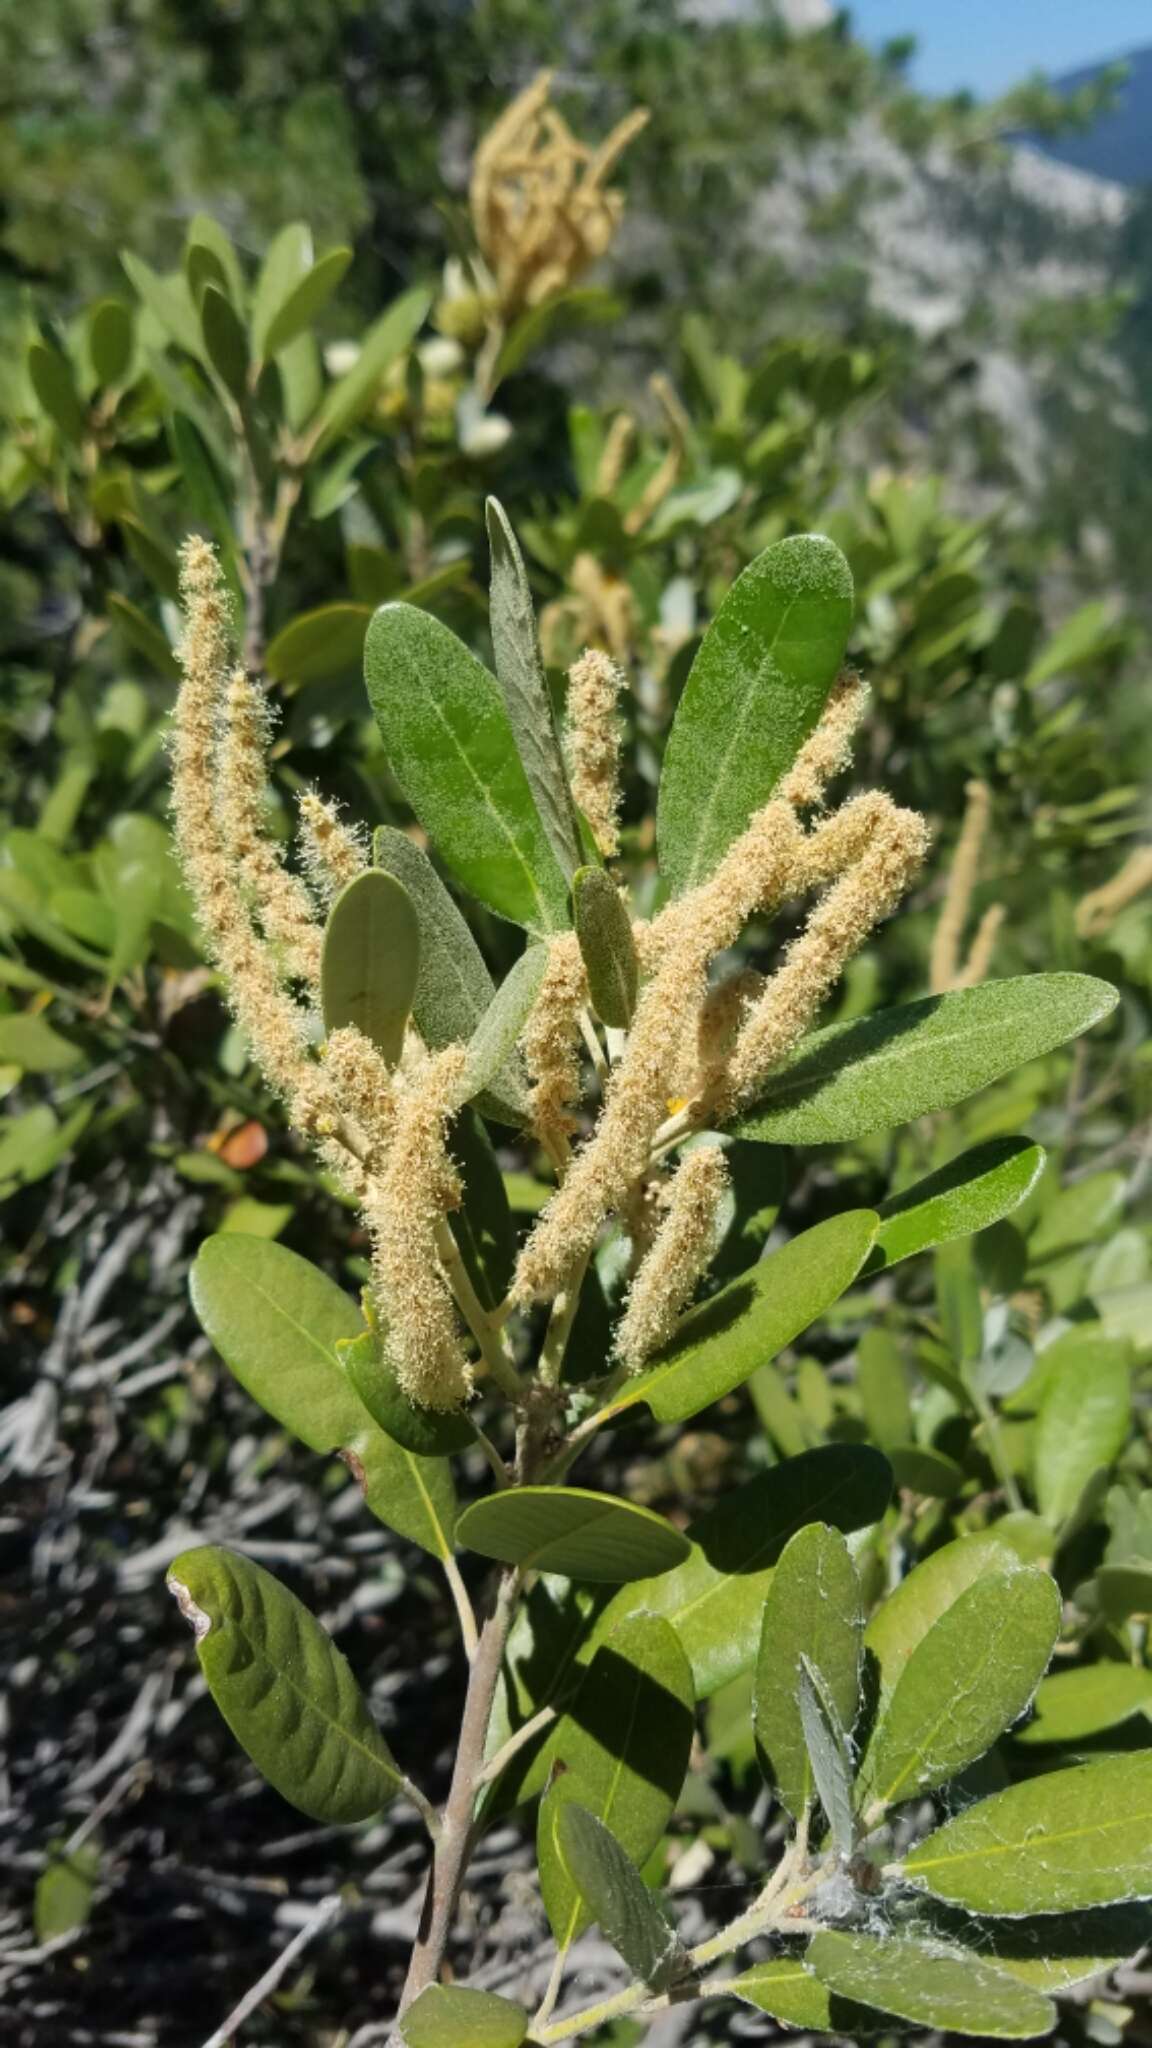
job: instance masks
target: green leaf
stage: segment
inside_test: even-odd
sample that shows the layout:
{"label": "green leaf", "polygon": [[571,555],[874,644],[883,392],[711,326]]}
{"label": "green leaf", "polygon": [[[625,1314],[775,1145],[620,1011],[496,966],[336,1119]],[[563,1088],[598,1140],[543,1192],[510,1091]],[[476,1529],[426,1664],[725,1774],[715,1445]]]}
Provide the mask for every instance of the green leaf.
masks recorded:
{"label": "green leaf", "polygon": [[790,1537],[816,1519],[849,1533],[881,1519],[890,1498],[891,1474],[886,1459],[869,1446],[838,1444],[807,1451],[761,1474],[730,1493],[688,1527],[692,1554],[673,1571],[618,1593],[606,1609],[598,1628],[606,1629],[623,1616],[642,1610],[663,1616],[675,1627],[691,1664],[697,1695],[705,1699],[755,1664],[760,1641],[762,1611],[774,1569]]}
{"label": "green leaf", "polygon": [[456,1493],[444,1460],[416,1455],[374,1426],[342,1367],[337,1345],[363,1334],[363,1319],[354,1301],[309,1262],[271,1240],[228,1231],[206,1240],[193,1264],[190,1287],[193,1306],[202,1327],[238,1382],[273,1418],[316,1452],[339,1452],[358,1479],[370,1512],[434,1556],[451,1555]]}
{"label": "green leaf", "polygon": [[555,1832],[563,1864],[591,1917],[628,1966],[630,1972],[656,1994],[666,1990],[679,1977],[690,1973],[692,1966],[676,1932],[651,1891],[608,1827],[576,1802],[560,1807]]}
{"label": "green leaf", "polygon": [[1125,1202],[1126,1176],[1118,1172],[1103,1172],[1092,1175],[1060,1192],[1042,1214],[1029,1241],[1029,1260],[1043,1259],[1102,1239]]}
{"label": "green leaf", "polygon": [[274,636],[265,653],[265,667],[273,679],[292,684],[331,678],[359,664],[371,615],[370,606],[338,601],[298,615]]}
{"label": "green leaf", "polygon": [[47,1864],[36,1884],[33,1908],[33,1919],[36,1942],[44,1944],[73,1933],[86,1925],[90,1917],[100,1870],[101,1852],[96,1840],[88,1839],[74,1849],[56,1848],[50,1850]]}
{"label": "green leaf", "polygon": [[158,595],[174,604],[179,601],[179,573],[176,557],[165,542],[159,541],[137,520],[126,514],[121,516],[118,523],[132,557]]}
{"label": "green leaf", "polygon": [[328,1034],[353,1025],[377,1048],[392,1069],[400,1059],[419,968],[419,929],[415,911],[403,885],[384,871],[369,868],[354,877],[335,899],[325,927],[321,964],[321,987],[324,1027]]}
{"label": "green leaf", "polygon": [[553,1781],[540,1807],[537,1846],[542,1897],[558,1946],[564,1949],[587,1924],[590,1916],[563,1856],[558,1830],[562,1811],[576,1803],[604,1823],[632,1863],[642,1866],[661,1837],[684,1782],[694,1733],[693,1694],[689,1669],[673,1629],[653,1616],[641,1615],[620,1624],[599,1644],[558,1732],[563,1738],[552,1750]]}
{"label": "green leaf", "polygon": [[242,307],[245,300],[244,278],[235,248],[226,230],[211,215],[199,212],[192,217],[187,230],[185,252],[186,269],[195,251],[201,251],[215,262],[217,277],[222,280],[237,307]]}
{"label": "green leaf", "polygon": [[1101,1662],[1058,1673],[1043,1680],[1034,1699],[1034,1719],[1016,1731],[1016,1741],[1031,1745],[1081,1741],[1118,1726],[1139,1712],[1152,1720],[1152,1671],[1143,1667],[1111,1662]]}
{"label": "green leaf", "polygon": [[[496,990],[470,928],[424,852],[397,828],[380,827],[373,836],[374,865],[394,875],[406,887],[417,915],[420,934],[420,964],[412,1006],[415,1024],[432,1051],[452,1043],[470,1040],[491,1005]],[[518,1127],[528,1119],[527,1077],[520,1061],[515,1055],[477,1097],[476,1109],[500,1122]]]}
{"label": "green leaf", "polygon": [[810,1967],[831,1991],[918,2025],[993,2039],[1032,2039],[1050,2032],[1056,2021],[1055,2009],[1045,1997],[970,1952],[886,1934],[883,1938],[823,1931],[814,1936],[806,1955]]}
{"label": "green leaf", "polygon": [[109,614],[122,635],[158,674],[170,680],[180,680],[181,674],[178,662],[163,632],[146,614],[119,593],[110,591],[106,601]]}
{"label": "green leaf", "polygon": [[20,1014],[0,1015],[0,1063],[16,1065],[29,1074],[62,1072],[76,1065],[84,1056],[79,1046],[55,1030],[42,1015]]}
{"label": "green leaf", "polygon": [[215,1545],[183,1551],[168,1568],[167,1583],[196,1634],[198,1660],[215,1702],[235,1736],[266,1780],[295,1807],[322,1823],[343,1824],[372,1818],[403,1788],[404,1779],[371,1716],[345,1658],[307,1608],[269,1573],[239,1554]]}
{"label": "green leaf", "polygon": [[961,1943],[975,1940],[983,1957],[1002,1971],[1042,1993],[1058,1993],[1085,1982],[1125,1962],[1147,1943],[1150,1930],[1148,1907],[1139,1904],[1097,1908],[1069,1915],[1045,1915],[1032,1919],[974,1921],[955,1910],[935,1907],[928,1926]]}
{"label": "green leaf", "polygon": [[134,325],[131,311],[124,303],[112,297],[98,301],[88,316],[87,342],[90,359],[97,384],[104,389],[119,386],[127,375],[132,359],[134,339]]}
{"label": "green leaf", "polygon": [[1081,1346],[1067,1356],[1047,1379],[1040,1405],[1033,1450],[1033,1470],[1037,1505],[1045,1519],[1058,1528],[1073,1514],[1092,1475],[1113,1465],[1127,1439],[1132,1386],[1128,1344],[1104,1337],[1094,1346]]}
{"label": "green leaf", "polygon": [[1113,650],[1117,642],[1117,626],[1108,605],[1099,600],[1084,606],[1069,618],[1040,652],[1022,680],[1025,688],[1035,688],[1056,675],[1066,673],[1098,658],[1101,653]]}
{"label": "green leaf", "polygon": [[261,353],[266,357],[275,357],[312,324],[341,283],[352,260],[351,248],[339,247],[326,252],[299,280],[283,299],[268,324]]}
{"label": "green leaf", "polygon": [[727,1983],[725,1988],[734,1996],[789,2026],[816,2033],[830,2033],[850,2039],[879,2030],[875,2014],[829,1994],[828,1990],[800,1958],[787,1957],[759,1964]]}
{"label": "green leaf", "polygon": [[821,1522],[812,1522],[795,1534],[782,1551],[765,1598],[756,1673],[753,1712],[756,1735],[783,1804],[798,1819],[812,1799],[813,1781],[798,1699],[801,1656],[806,1655],[823,1680],[843,1727],[850,1733],[858,1711],[863,1622],[860,1588],[848,1549],[840,1532]]}
{"label": "green leaf", "polygon": [[527,2033],[528,2017],[524,2011],[499,1995],[457,1986],[429,1984],[403,2015],[399,2031],[408,2048],[519,2048]]}
{"label": "green leaf", "polygon": [[906,1491],[929,1498],[951,1501],[963,1487],[966,1476],[962,1467],[953,1459],[934,1449],[912,1443],[900,1444],[888,1443],[883,1447],[892,1466],[897,1491]]}
{"label": "green leaf", "polygon": [[544,672],[531,593],[521,551],[504,509],[494,497],[486,501],[486,522],[491,555],[490,613],[495,665],[516,746],[548,841],[564,875],[571,878],[582,861],[580,829],[561,750],[554,707]]}
{"label": "green leaf", "polygon": [[568,884],[549,843],[519,756],[500,686],[466,646],[443,623],[401,602],[380,607],[369,624],[365,648],[365,681],[392,772],[444,861],[463,886],[501,915],[536,932],[558,931],[568,925]]}
{"label": "green leaf", "polygon": [[198,317],[186,280],[182,274],[162,277],[132,251],[122,251],[120,259],[122,267],[148,312],[169,340],[194,357],[200,357],[202,345]]}
{"label": "green leaf", "polygon": [[899,1346],[894,1336],[885,1329],[873,1328],[865,1332],[857,1348],[856,1378],[869,1435],[886,1453],[890,1445],[906,1445],[912,1435],[912,1413],[907,1374]]}
{"label": "green leaf", "polygon": [[660,1516],[610,1495],[569,1487],[525,1486],[494,1494],[471,1505],[461,1516],[456,1531],[461,1544],[481,1554],[522,1567],[598,1583],[619,1583],[665,1572],[681,1562],[689,1548],[687,1539]]}
{"label": "green leaf", "polygon": [[802,535],[778,542],[759,555],[732,585],[703,640],[685,686],[665,752],[659,792],[658,834],[661,875],[675,895],[704,882],[758,809],[764,805],[817,724],[843,659],[854,604],[851,574],[838,547],[817,535]]}
{"label": "green leaf", "polygon": [[1110,1014],[1119,998],[1111,985],[1092,977],[1061,973],[1008,979],[874,1013],[866,1019],[832,1025],[807,1037],[770,1077],[758,1102],[733,1125],[734,1135],[777,1143],[813,1144],[841,1142],[884,1130],[960,1101],[1025,1062],[1050,1051]]}
{"label": "green leaf", "polygon": [[1006,1217],[1027,1198],[1044,1167],[1046,1155],[1043,1148],[1022,1137],[1004,1137],[977,1146],[880,1206],[880,1230],[865,1272],[871,1273],[946,1241],[971,1235]]}
{"label": "green leaf", "polygon": [[312,266],[312,238],[306,223],[294,222],[285,226],[274,238],[267,251],[254,287],[251,320],[252,349],[256,361],[263,362],[273,351],[269,344],[273,325],[284,306],[289,302]]}
{"label": "green leaf", "polygon": [[370,1330],[354,1338],[337,1339],[334,1350],[356,1396],[378,1427],[405,1449],[425,1458],[442,1457],[474,1447],[477,1438],[471,1426],[461,1414],[444,1414],[414,1405],[400,1387],[395,1368],[387,1354],[387,1332]]}
{"label": "green leaf", "polygon": [[234,586],[240,584],[235,564],[235,540],[229,507],[225,499],[216,468],[197,427],[184,414],[174,413],[169,417],[168,430],[174,459],[179,469],[189,508],[195,521],[204,526],[220,545],[226,572]]}
{"label": "green leaf", "polygon": [[27,351],[27,372],[35,395],[44,412],[68,442],[79,444],[87,433],[86,415],[77,391],[74,373],[68,358],[55,345],[36,339]]}
{"label": "green leaf", "polygon": [[496,992],[470,1038],[466,1063],[460,1083],[462,1100],[468,1101],[481,1097],[508,1069],[515,1056],[518,1043],[538,995],[547,965],[547,948],[543,945],[531,945],[513,966]]}
{"label": "green leaf", "polygon": [[1012,1551],[992,1535],[955,1539],[922,1561],[891,1592],[869,1622],[865,1635],[865,1648],[877,1664],[879,1684],[877,1715],[882,1714],[892,1693],[918,1646],[936,1623],[983,1574],[1008,1570],[1016,1560]]}
{"label": "green leaf", "polygon": [[628,910],[617,885],[603,869],[584,865],[574,873],[572,887],[574,920],[593,1008],[602,1021],[611,1028],[628,1029],[635,1010],[639,986],[639,966]]}
{"label": "green leaf", "polygon": [[611,1415],[645,1401],[659,1422],[683,1421],[731,1392],[825,1312],[854,1280],[875,1239],[878,1221],[874,1211],[855,1210],[833,1217],[795,1238],[683,1317],[672,1340],[649,1368],[629,1382],[605,1411]]}
{"label": "green leaf", "polygon": [[1152,1752],[1106,1758],[1024,1781],[973,1806],[928,1836],[905,1859],[899,1873],[906,1883],[971,1911],[1010,1915],[1065,1911],[1152,1896]]}
{"label": "green leaf", "polygon": [[215,284],[206,285],[199,304],[199,314],[205,350],[210,364],[229,393],[238,401],[243,400],[247,392],[249,371],[248,342],[244,326],[231,300]]}
{"label": "green leaf", "polygon": [[835,1704],[816,1666],[801,1652],[797,1685],[798,1710],[814,1788],[828,1823],[831,1846],[839,1858],[850,1858],[856,1837],[852,1792],[853,1762],[849,1739]]}
{"label": "green leaf", "polygon": [[1049,1574],[1028,1566],[990,1571],[976,1579],[933,1623],[912,1652],[884,1707],[868,1749],[863,1775],[877,1811],[941,1786],[982,1755],[1027,1710],[1059,1635],[1061,1608],[1059,1590]]}
{"label": "green leaf", "polygon": [[310,455],[317,456],[359,420],[373,401],[392,362],[408,348],[424,320],[433,296],[430,287],[419,285],[400,295],[365,333],[356,363],[328,389],[309,433]]}

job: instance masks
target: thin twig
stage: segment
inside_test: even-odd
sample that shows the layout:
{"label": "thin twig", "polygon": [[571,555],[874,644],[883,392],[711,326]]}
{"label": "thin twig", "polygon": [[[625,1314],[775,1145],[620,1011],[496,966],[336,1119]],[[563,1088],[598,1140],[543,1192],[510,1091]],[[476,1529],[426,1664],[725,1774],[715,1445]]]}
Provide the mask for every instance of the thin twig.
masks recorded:
{"label": "thin twig", "polygon": [[333,1924],[343,1909],[343,1901],[339,1895],[333,1894],[325,1898],[265,1973],[237,2004],[222,2025],[203,2043],[203,2048],[227,2048],[244,2022],[254,2014],[262,2003],[278,1986],[297,1958],[314,1939]]}

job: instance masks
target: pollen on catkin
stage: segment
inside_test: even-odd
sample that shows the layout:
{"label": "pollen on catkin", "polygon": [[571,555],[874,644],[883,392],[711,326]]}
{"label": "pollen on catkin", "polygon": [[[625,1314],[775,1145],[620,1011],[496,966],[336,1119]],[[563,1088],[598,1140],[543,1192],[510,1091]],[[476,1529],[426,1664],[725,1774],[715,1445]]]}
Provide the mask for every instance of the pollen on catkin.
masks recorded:
{"label": "pollen on catkin", "polygon": [[573,796],[588,822],[600,853],[609,858],[619,850],[618,812],[620,800],[619,771],[621,732],[616,702],[625,680],[611,657],[597,649],[587,649],[569,671],[568,683],[566,744]]}
{"label": "pollen on catkin", "polygon": [[217,748],[222,700],[232,662],[230,606],[217,557],[209,544],[194,536],[181,552],[181,589],[186,627],[178,653],[184,675],[171,722],[172,804],[177,851],[192,894],[207,949],[221,973],[235,1014],[269,1083],[288,1100],[293,1120],[312,1131],[327,1102],[322,1081],[306,1047],[308,1016],[282,989],[279,967],[253,925],[240,879],[239,865],[222,841],[218,811]]}
{"label": "pollen on catkin", "polygon": [[652,1139],[665,1114],[685,1031],[694,1025],[706,995],[706,973],[710,959],[732,943],[752,910],[777,902],[788,888],[803,837],[790,806],[773,804],[755,817],[708,882],[668,906],[643,936],[642,960],[653,967],[642,987],[625,1052],[609,1080],[604,1107],[592,1134],[572,1162],[564,1182],[542,1212],[519,1258],[512,1294],[519,1303],[548,1298],[561,1286],[571,1260],[589,1250],[604,1219],[625,1200],[632,1184],[646,1171]]}
{"label": "pollen on catkin", "polygon": [[730,1180],[724,1152],[717,1144],[701,1144],[685,1153],[671,1181],[662,1192],[663,1219],[632,1284],[616,1339],[616,1353],[633,1374],[671,1337],[680,1314],[687,1305],[716,1248],[720,1202]]}
{"label": "pollen on catkin", "polygon": [[883,793],[871,792],[852,801],[811,834],[805,843],[796,881],[802,886],[832,883],[746,1017],[724,1076],[713,1093],[712,1106],[724,1112],[748,1101],[779,1061],[796,1045],[845,967],[877,923],[895,907],[924,860],[929,845],[926,824],[919,814],[899,808]]}
{"label": "pollen on catkin", "polygon": [[828,784],[850,764],[854,738],[865,711],[870,693],[868,684],[854,670],[844,670],[835,684],[817,726],[800,750],[791,768],[781,780],[776,795],[799,809],[808,809],[822,803]]}
{"label": "pollen on catkin", "polygon": [[241,667],[233,672],[226,688],[218,753],[219,830],[226,853],[238,863],[241,883],[249,893],[250,905],[270,942],[282,949],[285,969],[315,987],[319,982],[322,933],[306,885],[285,869],[279,848],[263,833],[262,814],[266,792],[266,758],[272,720],[264,691]]}
{"label": "pollen on catkin", "polygon": [[438,1226],[460,1197],[459,1175],[446,1147],[447,1124],[459,1105],[459,1090],[467,1056],[466,1047],[455,1044],[434,1055],[397,1097],[395,1120],[383,1167],[372,1176],[365,1202],[365,1214],[373,1240],[375,1277],[382,1312],[386,1316],[400,1384],[414,1403],[446,1412],[463,1404],[473,1389],[472,1369],[462,1343],[451,1291],[437,1249]]}
{"label": "pollen on catkin", "polygon": [[580,1099],[582,1076],[580,1017],[588,998],[587,979],[576,933],[568,932],[555,935],[548,941],[548,958],[543,980],[519,1041],[532,1081],[530,1100],[532,1128],[546,1148],[565,1142],[578,1126],[572,1111]]}
{"label": "pollen on catkin", "polygon": [[[930,962],[930,986],[933,994],[972,984],[961,978],[965,971],[961,961],[961,948],[990,818],[991,794],[986,783],[974,779],[966,785],[966,808],[947,877],[945,893],[932,943]],[[999,919],[990,935],[994,939]],[[990,941],[986,934],[984,944],[990,948]]]}
{"label": "pollen on catkin", "polygon": [[373,1166],[379,1166],[390,1142],[395,1123],[396,1108],[393,1075],[378,1048],[353,1024],[330,1033],[324,1048],[324,1067],[335,1103],[361,1135]]}
{"label": "pollen on catkin", "polygon": [[335,805],[312,791],[305,791],[298,800],[298,836],[301,856],[308,876],[321,900],[329,902],[368,865],[369,854],[364,831],[348,825],[340,817]]}

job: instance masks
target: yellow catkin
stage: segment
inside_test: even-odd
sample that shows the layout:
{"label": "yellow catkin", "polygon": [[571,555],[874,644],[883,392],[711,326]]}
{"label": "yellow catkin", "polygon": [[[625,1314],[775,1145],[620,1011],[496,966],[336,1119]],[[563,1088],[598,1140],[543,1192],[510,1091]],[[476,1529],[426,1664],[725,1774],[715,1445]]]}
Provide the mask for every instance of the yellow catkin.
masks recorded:
{"label": "yellow catkin", "polygon": [[702,1008],[693,1038],[694,1071],[681,1092],[689,1099],[704,1094],[719,1080],[729,1061],[745,1017],[764,989],[765,977],[749,966],[729,976],[710,988]]}
{"label": "yellow catkin", "polygon": [[991,797],[987,784],[973,779],[966,785],[966,808],[948,874],[944,898],[938,918],[930,955],[930,988],[936,994],[962,985],[961,946],[978,875],[981,855],[989,824]]}
{"label": "yellow catkin", "polygon": [[374,1166],[379,1164],[389,1144],[395,1123],[395,1092],[393,1076],[378,1048],[355,1026],[349,1024],[331,1033],[324,1047],[324,1066],[335,1104],[359,1132]]}
{"label": "yellow catkin", "polygon": [[459,1089],[467,1055],[465,1046],[451,1046],[431,1057],[398,1097],[385,1162],[371,1180],[364,1209],[373,1240],[375,1277],[401,1386],[416,1404],[444,1412],[460,1406],[472,1392],[472,1369],[463,1346],[451,1291],[437,1252],[437,1230],[447,1212],[460,1201],[460,1180],[446,1147],[446,1127],[459,1102]]}
{"label": "yellow catkin", "polygon": [[633,1374],[671,1337],[678,1317],[689,1302],[716,1248],[719,1206],[729,1180],[726,1158],[718,1144],[702,1144],[687,1152],[661,1196],[665,1215],[633,1282],[616,1339],[617,1354]]}
{"label": "yellow catkin", "polygon": [[269,1083],[288,1100],[295,1122],[311,1131],[326,1108],[326,1095],[318,1071],[306,1050],[307,1013],[284,992],[277,963],[253,926],[242,889],[238,865],[221,840],[218,812],[217,743],[221,704],[232,662],[230,609],[216,553],[203,539],[191,538],[181,552],[181,589],[186,626],[179,654],[184,675],[172,721],[172,803],[176,844],[208,950],[224,979],[236,1016]]}
{"label": "yellow catkin", "polygon": [[624,469],[634,448],[636,437],[636,423],[632,415],[626,412],[619,412],[614,417],[608,429],[597,465],[595,480],[595,495],[599,497],[611,497],[620,481]]}
{"label": "yellow catkin", "polygon": [[224,847],[237,864],[252,907],[270,942],[282,949],[286,969],[316,987],[319,981],[322,932],[305,885],[285,869],[280,851],[263,833],[262,816],[266,793],[266,759],[271,723],[265,692],[240,667],[233,672],[227,687],[219,749],[218,782],[219,830]]}
{"label": "yellow catkin", "polygon": [[578,1124],[572,1112],[581,1095],[582,1072],[580,1018],[588,997],[586,972],[575,932],[556,935],[548,941],[548,960],[544,977],[520,1041],[532,1083],[531,1096],[532,1128],[547,1149],[562,1148]]}
{"label": "yellow catkin", "polygon": [[625,678],[607,654],[589,647],[569,671],[568,684],[566,745],[573,795],[589,824],[599,850],[606,858],[618,853],[619,765],[621,733],[617,702]]}
{"label": "yellow catkin", "polygon": [[363,834],[342,821],[335,806],[312,791],[305,791],[298,800],[299,838],[301,857],[311,880],[321,898],[329,902],[368,865],[368,854]]}
{"label": "yellow catkin", "polygon": [[1152,886],[1152,845],[1145,845],[1134,850],[1114,876],[1102,886],[1086,894],[1079,902],[1076,909],[1076,929],[1084,937],[1106,931],[1121,910]]}
{"label": "yellow catkin", "polygon": [[975,986],[985,979],[991,965],[997,939],[1006,915],[1005,906],[998,904],[989,907],[981,918],[963,966],[951,984],[953,991]]}
{"label": "yellow catkin", "polygon": [[850,764],[853,740],[868,703],[869,687],[855,671],[847,670],[842,673],[832,691],[818,725],[800,750],[792,767],[782,780],[776,793],[779,797],[800,809],[808,809],[822,802],[828,784]]}
{"label": "yellow catkin", "polygon": [[665,1115],[670,1082],[675,1074],[684,1032],[698,1016],[706,994],[706,972],[710,958],[733,942],[752,911],[777,903],[788,888],[802,837],[792,808],[774,802],[755,817],[708,883],[668,907],[643,938],[644,958],[654,964],[640,996],[626,1048],[609,1081],[604,1108],[591,1137],[576,1156],[560,1189],[542,1212],[522,1252],[513,1285],[518,1302],[550,1297],[571,1261],[589,1250],[603,1221],[626,1198],[630,1187],[646,1170],[652,1138]]}
{"label": "yellow catkin", "polygon": [[845,967],[878,921],[895,907],[926,856],[929,834],[919,814],[901,809],[881,793],[873,792],[854,800],[813,833],[805,845],[798,878],[810,885],[832,883],[746,1018],[716,1097],[716,1107],[726,1111],[748,1100],[779,1061],[796,1045]]}

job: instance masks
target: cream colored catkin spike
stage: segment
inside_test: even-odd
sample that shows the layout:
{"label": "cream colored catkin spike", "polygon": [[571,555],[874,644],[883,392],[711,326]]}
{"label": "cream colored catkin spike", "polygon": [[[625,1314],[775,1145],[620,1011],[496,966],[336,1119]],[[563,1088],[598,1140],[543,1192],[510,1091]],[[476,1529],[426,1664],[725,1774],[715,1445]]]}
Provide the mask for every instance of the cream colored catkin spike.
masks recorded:
{"label": "cream colored catkin spike", "polygon": [[218,754],[219,828],[223,846],[236,862],[253,911],[269,940],[282,951],[286,969],[316,988],[318,984],[323,933],[304,883],[285,869],[279,848],[264,834],[262,818],[267,786],[267,752],[272,722],[265,692],[241,667],[233,671],[227,686]]}
{"label": "cream colored catkin spike", "polygon": [[298,800],[298,836],[301,856],[310,879],[322,901],[329,902],[369,864],[367,836],[361,829],[347,825],[340,817],[336,806],[313,791],[305,791]]}
{"label": "cream colored catkin spike", "polygon": [[619,852],[619,833],[621,724],[616,704],[624,684],[623,674],[608,654],[589,647],[568,672],[566,748],[573,796],[588,823],[600,853],[607,859]]}
{"label": "cream colored catkin spike", "polygon": [[854,739],[867,707],[870,693],[869,686],[855,671],[849,669],[842,672],[833,688],[816,728],[801,748],[791,768],[782,779],[776,795],[799,809],[810,809],[823,802],[828,784],[850,765]]}
{"label": "cream colored catkin spike", "polygon": [[662,1192],[663,1218],[632,1284],[616,1338],[617,1354],[633,1374],[671,1337],[680,1314],[690,1300],[716,1249],[720,1204],[730,1180],[724,1152],[718,1144],[703,1143],[686,1152],[670,1182]]}
{"label": "cream colored catkin spike", "polygon": [[899,808],[884,794],[873,791],[852,801],[811,834],[803,853],[803,878],[810,886],[832,883],[748,1014],[711,1107],[722,1115],[749,1101],[778,1062],[798,1043],[845,967],[877,923],[895,907],[924,861],[930,840],[925,822],[917,813]]}
{"label": "cream colored catkin spike", "polygon": [[931,992],[942,993],[976,984],[987,971],[1003,912],[996,906],[983,917],[967,962],[961,962],[961,949],[990,819],[991,793],[986,783],[975,779],[966,784],[966,808],[948,873],[944,897],[933,938],[929,974]]}
{"label": "cream colored catkin spike", "polygon": [[468,1049],[457,1044],[431,1056],[398,1094],[384,1164],[371,1178],[365,1202],[365,1215],[373,1240],[374,1264],[381,1301],[385,1306],[399,1382],[412,1401],[435,1411],[451,1411],[468,1399],[473,1387],[472,1369],[464,1349],[452,1294],[437,1249],[437,1227],[460,1198],[460,1182],[446,1145],[447,1125],[458,1106]]}
{"label": "cream colored catkin spike", "polygon": [[186,627],[178,654],[184,674],[172,721],[172,807],[177,848],[209,954],[221,972],[235,1014],[270,1085],[286,1098],[295,1122],[312,1131],[329,1106],[322,1078],[307,1049],[308,1014],[283,990],[279,964],[253,924],[242,885],[239,863],[222,841],[218,802],[218,745],[224,697],[233,662],[230,606],[218,559],[208,543],[193,536],[181,550],[181,588]]}
{"label": "cream colored catkin spike", "polygon": [[577,1125],[573,1110],[580,1100],[582,1075],[580,1015],[588,1000],[587,980],[576,932],[564,932],[548,940],[548,960],[541,985],[519,1041],[532,1082],[530,1097],[532,1129],[551,1154],[562,1153]]}

